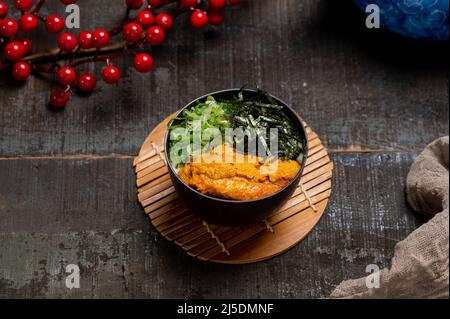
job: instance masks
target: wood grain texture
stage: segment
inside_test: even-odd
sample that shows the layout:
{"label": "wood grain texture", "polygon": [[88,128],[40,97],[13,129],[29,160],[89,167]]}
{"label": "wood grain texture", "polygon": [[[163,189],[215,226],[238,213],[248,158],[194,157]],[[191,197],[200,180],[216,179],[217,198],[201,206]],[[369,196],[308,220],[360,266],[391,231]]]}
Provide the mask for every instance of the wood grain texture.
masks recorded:
{"label": "wood grain texture", "polygon": [[245,264],[258,262],[272,258],[290,249],[304,238],[313,228],[321,218],[326,208],[331,192],[331,184],[333,165],[326,150],[318,137],[306,123],[304,123],[308,141],[308,150],[307,159],[300,182],[292,196],[280,210],[263,221],[244,227],[223,227],[215,225],[209,225],[198,218],[182,204],[170,180],[166,180],[155,185],[154,181],[168,174],[168,169],[164,152],[164,138],[167,132],[168,123],[175,116],[172,114],[159,124],[147,137],[138,155],[134,160],[136,176],[136,184],[138,188],[138,199],[144,210],[148,214],[152,224],[167,240],[172,241],[186,251],[188,255],[206,261],[229,264]]}
{"label": "wood grain texture", "polygon": [[[226,12],[227,24],[202,32],[188,28],[186,19],[180,20],[164,45],[154,50],[155,70],[146,76],[132,71],[131,59],[121,59],[115,63],[128,75],[116,86],[101,85],[97,92],[89,97],[74,95],[68,108],[62,113],[53,113],[45,106],[52,83],[41,78],[34,78],[23,85],[14,84],[9,75],[2,73],[0,80],[0,155],[7,156],[45,154],[106,154],[115,153],[136,155],[144,139],[154,126],[168,115],[198,96],[220,89],[258,84],[290,103],[307,122],[312,124],[326,146],[331,149],[373,149],[418,150],[436,137],[448,133],[448,64],[447,60],[448,46],[410,42],[383,32],[366,30],[362,25],[363,21],[350,1],[316,0],[249,0],[243,8],[232,8]],[[113,26],[122,3],[99,0],[96,5],[86,10],[87,3],[81,2],[82,24],[90,29],[104,25]],[[55,40],[51,37],[40,46]]]}
{"label": "wood grain texture", "polygon": [[[326,297],[341,280],[362,276],[368,263],[388,266],[394,245],[423,222],[406,205],[404,194],[404,179],[415,155],[429,142],[442,135],[448,135],[449,89],[448,43],[441,45],[409,41],[380,30],[368,30],[362,26],[363,20],[350,1],[320,0],[247,0],[244,8],[233,8],[226,13],[227,24],[201,32],[185,28],[187,20],[179,21],[165,44],[153,51],[155,71],[144,76],[132,71],[129,58],[115,62],[129,75],[114,87],[103,85],[90,97],[74,95],[65,112],[51,112],[45,105],[53,83],[42,77],[34,78],[22,85],[14,82],[9,74],[0,73],[0,298],[93,297],[266,298],[297,298]],[[209,91],[257,83],[286,101],[312,126],[331,153],[335,165],[334,192],[325,216],[311,234],[299,245],[279,258],[253,265],[241,266],[213,265],[195,260],[164,239],[151,227],[145,214],[137,203],[133,160],[145,138],[158,122],[194,98]],[[123,1],[99,0],[87,10],[88,1],[80,1],[82,27],[91,29],[113,25]],[[81,289],[68,290],[64,286],[64,265],[78,262],[82,270]],[[38,48],[55,44],[55,37],[34,41]],[[60,1],[49,1],[53,9],[63,13]],[[168,180],[161,177],[141,193]]]}
{"label": "wood grain texture", "polygon": [[[205,263],[188,256],[177,247],[163,238],[149,223],[146,216],[135,199],[134,174],[130,169],[133,159],[115,158],[100,160],[0,160],[0,208],[3,218],[0,227],[0,297],[36,297],[104,297],[237,298],[264,297],[271,298],[295,298],[326,297],[341,280],[364,274],[366,264],[375,263],[381,267],[388,265],[395,244],[420,225],[421,221],[405,204],[403,188],[406,175],[414,156],[407,153],[384,153],[380,154],[334,154],[332,159],[336,165],[332,196],[326,213],[317,226],[301,243],[286,253],[274,259],[256,264],[243,266],[231,266]],[[70,290],[64,287],[64,266],[70,263],[80,264],[81,270],[81,288]]]}

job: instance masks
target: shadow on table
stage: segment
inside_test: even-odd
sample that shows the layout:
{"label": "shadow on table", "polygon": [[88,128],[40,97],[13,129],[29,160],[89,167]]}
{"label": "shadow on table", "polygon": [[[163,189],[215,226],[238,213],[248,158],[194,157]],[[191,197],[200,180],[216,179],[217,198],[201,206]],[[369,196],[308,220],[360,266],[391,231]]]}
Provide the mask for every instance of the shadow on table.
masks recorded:
{"label": "shadow on table", "polygon": [[[281,257],[271,259],[257,263],[240,265],[231,265],[202,261],[188,255],[180,248],[173,243],[169,242],[163,242],[158,253],[158,258],[163,265],[164,271],[164,281],[166,285],[159,295],[163,297],[174,298],[203,299],[208,298],[280,298],[279,286],[284,286],[288,285],[280,274],[283,264],[287,262]],[[293,293],[286,287],[283,296],[288,295],[293,298],[297,297],[301,292]],[[315,291],[311,297],[318,297],[322,295]],[[179,290],[167,288],[172,285],[176,286]],[[261,280],[261,278],[267,278],[267,280]]]}

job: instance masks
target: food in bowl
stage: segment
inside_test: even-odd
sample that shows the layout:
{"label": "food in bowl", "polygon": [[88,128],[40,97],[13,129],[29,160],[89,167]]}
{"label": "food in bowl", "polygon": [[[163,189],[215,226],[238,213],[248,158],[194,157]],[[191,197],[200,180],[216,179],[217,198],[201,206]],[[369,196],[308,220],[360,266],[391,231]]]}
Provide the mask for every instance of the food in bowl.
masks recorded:
{"label": "food in bowl", "polygon": [[277,102],[265,92],[259,91],[250,98],[244,98],[243,90],[231,99],[222,99],[209,96],[203,101],[198,101],[190,107],[184,109],[169,125],[169,160],[179,177],[185,184],[203,194],[222,199],[238,201],[248,201],[260,199],[280,191],[296,178],[301,169],[305,150],[304,139],[283,105]]}
{"label": "food in bowl", "polygon": [[[277,163],[270,162],[265,161],[258,157],[254,157],[251,155],[244,155],[244,161],[240,163],[234,162],[226,162],[224,158],[226,153],[229,152],[236,158],[236,151],[232,150],[229,145],[224,144],[213,149],[209,153],[201,154],[201,159],[182,166],[178,173],[180,178],[188,185],[194,188],[202,193],[225,199],[238,200],[252,200],[264,197],[282,189],[296,176],[301,167],[299,162],[295,160],[276,160]],[[213,157],[217,157],[217,153],[222,153],[223,161],[216,161]],[[269,168],[275,163],[276,169]]]}

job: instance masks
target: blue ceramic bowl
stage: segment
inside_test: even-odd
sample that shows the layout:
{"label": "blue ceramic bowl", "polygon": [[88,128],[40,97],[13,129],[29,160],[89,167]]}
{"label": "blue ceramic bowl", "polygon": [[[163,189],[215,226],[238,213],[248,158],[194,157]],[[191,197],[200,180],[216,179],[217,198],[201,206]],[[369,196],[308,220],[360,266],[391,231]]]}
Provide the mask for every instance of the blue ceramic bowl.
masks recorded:
{"label": "blue ceramic bowl", "polygon": [[380,10],[380,21],[382,27],[410,38],[433,41],[447,41],[449,36],[449,0],[353,0],[364,12],[368,4],[375,4],[379,6]]}

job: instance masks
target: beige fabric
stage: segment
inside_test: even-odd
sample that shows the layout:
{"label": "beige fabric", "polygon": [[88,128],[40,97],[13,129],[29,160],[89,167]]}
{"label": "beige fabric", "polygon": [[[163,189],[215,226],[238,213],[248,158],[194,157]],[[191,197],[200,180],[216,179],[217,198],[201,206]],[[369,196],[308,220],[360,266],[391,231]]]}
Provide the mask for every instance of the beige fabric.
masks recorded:
{"label": "beige fabric", "polygon": [[380,271],[380,288],[367,289],[366,278],[344,281],[332,293],[331,298],[449,298],[449,157],[449,140],[448,136],[439,139],[430,144],[418,157],[412,166],[406,182],[406,189],[408,202],[415,210],[433,218],[413,232],[405,239],[396,245],[390,269],[384,269]]}

